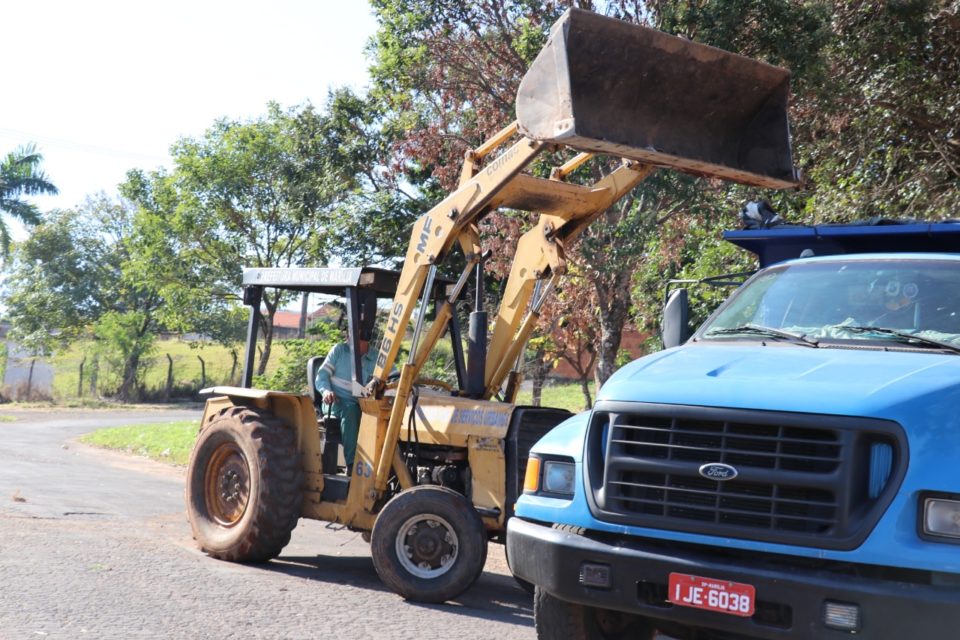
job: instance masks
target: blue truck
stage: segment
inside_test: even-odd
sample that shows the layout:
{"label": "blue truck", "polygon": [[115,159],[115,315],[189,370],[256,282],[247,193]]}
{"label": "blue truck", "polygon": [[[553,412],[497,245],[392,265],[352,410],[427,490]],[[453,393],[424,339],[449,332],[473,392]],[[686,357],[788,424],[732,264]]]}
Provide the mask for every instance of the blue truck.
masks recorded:
{"label": "blue truck", "polygon": [[744,283],[688,339],[682,329],[686,308],[683,290],[676,291],[664,311],[665,349],[624,366],[603,387],[592,410],[572,417],[544,436],[531,450],[524,488],[508,526],[507,551],[514,576],[536,586],[535,613],[538,638],[650,638],[661,632],[677,638],[960,638],[960,223],[914,223],[794,227],[728,232],[725,238],[757,254],[761,268]]}

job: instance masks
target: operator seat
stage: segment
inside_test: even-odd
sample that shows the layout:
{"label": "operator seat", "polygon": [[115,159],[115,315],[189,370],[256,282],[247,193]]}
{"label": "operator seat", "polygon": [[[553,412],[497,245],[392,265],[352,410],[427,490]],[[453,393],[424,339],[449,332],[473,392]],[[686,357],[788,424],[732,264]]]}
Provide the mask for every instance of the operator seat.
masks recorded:
{"label": "operator seat", "polygon": [[324,356],[314,356],[308,359],[306,367],[307,383],[311,399],[318,413],[322,413],[321,400],[315,386],[316,375],[325,358]]}
{"label": "operator seat", "polygon": [[[338,473],[339,458],[342,458],[341,445],[342,436],[340,426],[340,418],[330,416],[325,414],[321,398],[315,387],[316,373],[325,360],[325,356],[315,356],[308,359],[306,369],[309,393],[318,416],[318,421],[322,434],[322,446],[321,463],[324,473],[331,474]],[[333,499],[338,500],[345,499],[345,489],[341,487],[337,492],[328,494],[325,488],[324,499]]]}

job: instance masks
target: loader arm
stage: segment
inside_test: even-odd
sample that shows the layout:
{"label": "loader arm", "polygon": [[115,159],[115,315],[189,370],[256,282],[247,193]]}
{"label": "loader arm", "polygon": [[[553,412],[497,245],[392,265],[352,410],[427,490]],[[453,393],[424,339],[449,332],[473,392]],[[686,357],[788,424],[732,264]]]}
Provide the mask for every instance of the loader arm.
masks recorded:
{"label": "loader arm", "polygon": [[[593,185],[581,186],[558,182],[559,177],[566,175],[567,164],[554,171],[555,179],[543,180],[526,176],[511,183],[495,201],[500,206],[521,209],[535,203],[540,214],[536,225],[520,237],[499,310],[493,324],[484,381],[486,398],[490,398],[498,391],[529,337],[529,331],[517,333],[523,323],[531,327],[536,323],[523,320],[525,311],[528,317],[539,314],[539,309],[528,309],[537,280],[565,274],[566,268],[566,251],[580,233],[604,212],[652,173],[655,166],[626,160],[621,166]],[[593,154],[580,154],[567,165],[574,166],[588,160]]]}
{"label": "loader arm", "polygon": [[[520,83],[516,101],[517,121],[465,156],[459,187],[415,223],[367,393],[381,399],[415,304],[422,302],[408,361],[403,364],[385,431],[378,431],[373,490],[364,496],[365,507],[370,511],[385,489],[392,465],[405,487],[410,481],[397,453],[399,431],[410,393],[423,364],[452,317],[454,304],[470,272],[480,261],[479,220],[500,206],[539,213],[536,226],[522,236],[492,332],[483,375],[483,397],[489,399],[499,390],[532,331],[545,295],[530,304],[537,279],[552,282],[565,271],[566,248],[587,226],[659,166],[759,186],[777,188],[796,186],[797,176],[792,164],[786,106],[790,72],[733,54],[578,9],[570,9],[554,24],[547,42]],[[437,267],[457,242],[462,248],[468,263],[453,292],[440,308],[422,343],[420,337]],[[623,165],[591,186],[564,183],[563,178],[595,153],[623,158]],[[546,180],[521,173],[539,153],[549,148],[566,148],[582,152]],[[519,133],[519,139],[493,160],[484,160]],[[515,375],[504,398],[511,402],[517,387]]]}
{"label": "loader arm", "polygon": [[[489,205],[494,196],[540,153],[548,145],[521,137],[518,141],[491,162],[482,170],[463,182],[457,189],[432,209],[415,221],[400,277],[396,294],[390,309],[369,389],[376,396],[382,391],[387,375],[395,363],[402,339],[416,302],[423,292],[430,268],[438,264],[457,241],[465,247],[478,248],[476,222],[492,209]],[[516,130],[515,123],[504,129],[512,135]],[[467,260],[471,261],[479,257],[467,253]],[[480,147],[488,153],[494,148]],[[502,132],[493,139],[503,139]]]}

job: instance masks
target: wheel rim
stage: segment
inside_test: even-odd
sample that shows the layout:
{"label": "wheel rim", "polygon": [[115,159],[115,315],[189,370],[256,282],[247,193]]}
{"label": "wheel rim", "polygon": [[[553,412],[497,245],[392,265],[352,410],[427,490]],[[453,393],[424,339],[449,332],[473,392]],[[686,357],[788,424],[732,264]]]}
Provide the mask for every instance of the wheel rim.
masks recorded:
{"label": "wheel rim", "polygon": [[400,563],[406,571],[419,578],[434,579],[446,574],[455,565],[459,549],[459,542],[456,532],[447,520],[434,514],[420,514],[407,519],[399,529],[396,539],[396,552]]}
{"label": "wheel rim", "polygon": [[219,446],[212,454],[205,476],[205,498],[211,517],[222,526],[233,526],[241,519],[246,509],[250,493],[250,479],[247,461],[241,450],[233,443],[226,443]]}

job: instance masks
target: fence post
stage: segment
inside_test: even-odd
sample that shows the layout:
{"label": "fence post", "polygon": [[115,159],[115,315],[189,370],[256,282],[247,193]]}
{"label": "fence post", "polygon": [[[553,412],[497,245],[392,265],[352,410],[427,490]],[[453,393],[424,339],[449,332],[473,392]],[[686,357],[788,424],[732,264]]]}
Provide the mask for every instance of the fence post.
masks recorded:
{"label": "fence post", "polygon": [[170,398],[172,393],[173,379],[173,360],[169,353],[165,354],[168,361],[168,366],[166,383],[165,392],[165,398],[168,399]]}
{"label": "fence post", "polygon": [[206,386],[205,362],[202,357],[198,354],[197,357],[201,364],[201,389],[205,388]]}
{"label": "fence post", "polygon": [[77,390],[77,394],[78,398],[83,398],[83,387],[84,367],[86,359],[86,356],[84,356],[79,365],[79,378]]}
{"label": "fence post", "polygon": [[98,395],[99,358],[99,356],[95,351],[94,354],[89,379],[90,383],[89,387],[90,389],[91,395],[95,400]]}
{"label": "fence post", "polygon": [[36,358],[34,357],[31,361],[29,371],[27,384],[26,399],[28,401],[30,401],[32,394],[32,382]]}

